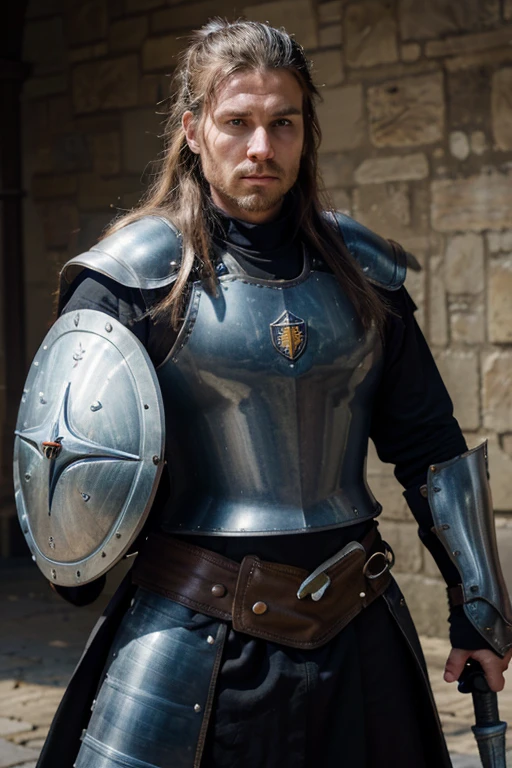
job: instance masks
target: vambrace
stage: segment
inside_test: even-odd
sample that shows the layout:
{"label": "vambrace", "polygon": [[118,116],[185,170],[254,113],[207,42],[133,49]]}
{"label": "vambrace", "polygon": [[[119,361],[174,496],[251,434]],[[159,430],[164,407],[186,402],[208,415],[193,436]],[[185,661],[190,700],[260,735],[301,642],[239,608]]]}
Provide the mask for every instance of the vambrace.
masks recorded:
{"label": "vambrace", "polygon": [[499,655],[503,657],[512,644],[512,608],[499,561],[490,487],[488,482],[487,460],[487,442],[451,460],[430,467],[428,475],[428,497],[434,523],[433,530],[443,545],[458,571],[461,581],[461,600],[466,616],[481,635]]}

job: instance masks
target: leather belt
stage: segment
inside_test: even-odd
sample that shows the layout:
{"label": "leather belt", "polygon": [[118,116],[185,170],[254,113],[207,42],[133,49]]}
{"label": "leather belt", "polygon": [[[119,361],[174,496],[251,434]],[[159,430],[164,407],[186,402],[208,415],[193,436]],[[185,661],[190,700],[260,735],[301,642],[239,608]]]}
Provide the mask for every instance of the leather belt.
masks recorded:
{"label": "leather belt", "polygon": [[230,622],[235,630],[270,641],[301,649],[316,648],[326,643],[340,631],[364,608],[385,591],[391,580],[390,570],[394,561],[393,552],[373,528],[362,542],[351,542],[310,574],[303,569],[261,560],[255,556],[246,556],[240,564],[211,551],[160,533],[151,533],[135,562],[131,575],[134,583],[206,615]]}

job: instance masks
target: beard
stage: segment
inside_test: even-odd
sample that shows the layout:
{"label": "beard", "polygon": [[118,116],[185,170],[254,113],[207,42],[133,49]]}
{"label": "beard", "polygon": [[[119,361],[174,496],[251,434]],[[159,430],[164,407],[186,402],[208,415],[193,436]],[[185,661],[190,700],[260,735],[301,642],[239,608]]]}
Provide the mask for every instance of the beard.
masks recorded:
{"label": "beard", "polygon": [[[207,152],[203,160],[203,174],[206,180],[219,196],[236,209],[249,212],[262,213],[273,210],[283,201],[284,197],[294,184],[298,176],[300,165],[300,161],[287,172],[277,163],[273,160],[269,160],[263,163],[245,163],[238,167],[229,175],[224,172],[222,164],[217,162],[211,153]],[[250,192],[242,191],[243,177],[251,175],[267,175],[277,177],[278,181],[269,188],[264,185],[253,187]]]}

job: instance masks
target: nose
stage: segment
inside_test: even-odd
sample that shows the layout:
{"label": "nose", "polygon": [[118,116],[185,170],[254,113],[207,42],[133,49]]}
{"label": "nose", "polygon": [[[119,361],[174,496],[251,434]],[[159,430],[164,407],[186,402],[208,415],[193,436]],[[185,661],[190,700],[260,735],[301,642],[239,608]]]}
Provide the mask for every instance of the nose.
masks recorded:
{"label": "nose", "polygon": [[274,157],[274,152],[268,132],[264,127],[260,126],[251,134],[250,141],[247,150],[247,155],[249,159],[260,161],[268,160]]}

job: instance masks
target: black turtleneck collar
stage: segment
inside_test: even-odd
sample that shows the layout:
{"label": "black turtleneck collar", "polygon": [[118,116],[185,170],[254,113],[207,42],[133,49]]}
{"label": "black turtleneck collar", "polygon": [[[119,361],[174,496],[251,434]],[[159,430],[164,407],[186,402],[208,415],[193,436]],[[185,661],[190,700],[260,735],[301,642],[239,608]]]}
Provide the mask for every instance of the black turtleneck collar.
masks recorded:
{"label": "black turtleneck collar", "polygon": [[293,279],[301,273],[303,265],[302,249],[297,238],[298,227],[296,206],[290,192],[285,198],[279,216],[271,222],[256,224],[230,217],[218,208],[214,208],[214,222],[213,239],[217,246],[228,251],[249,276],[266,279]]}

